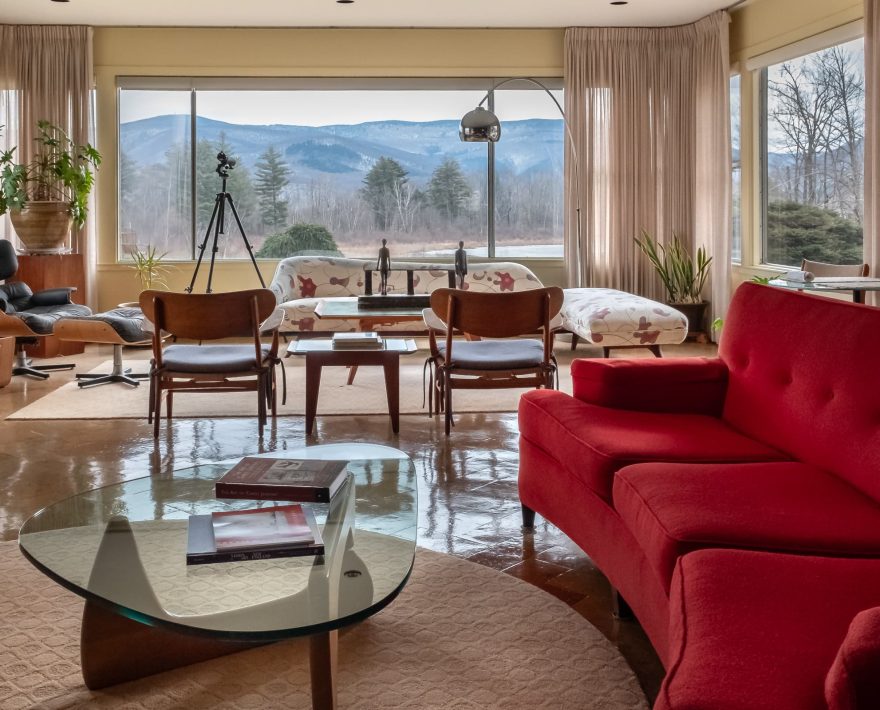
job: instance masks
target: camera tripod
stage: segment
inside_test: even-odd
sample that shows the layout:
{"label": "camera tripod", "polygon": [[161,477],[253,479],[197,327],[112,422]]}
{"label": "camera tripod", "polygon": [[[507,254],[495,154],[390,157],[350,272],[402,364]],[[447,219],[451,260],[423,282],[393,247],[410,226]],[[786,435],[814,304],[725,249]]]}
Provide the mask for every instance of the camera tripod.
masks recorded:
{"label": "camera tripod", "polygon": [[246,235],[231,195],[227,192],[226,185],[228,177],[228,170],[234,167],[234,161],[226,161],[225,156],[221,159],[221,163],[216,169],[222,180],[221,191],[217,193],[212,214],[203,240],[199,247],[199,254],[189,286],[184,289],[188,293],[192,293],[208,241],[213,231],[212,250],[206,288],[206,293],[212,293],[211,288],[216,256],[219,249],[218,244],[219,235],[225,233],[226,206],[228,204],[236,223],[262,287],[267,288],[260,272],[253,252],[253,248]]}

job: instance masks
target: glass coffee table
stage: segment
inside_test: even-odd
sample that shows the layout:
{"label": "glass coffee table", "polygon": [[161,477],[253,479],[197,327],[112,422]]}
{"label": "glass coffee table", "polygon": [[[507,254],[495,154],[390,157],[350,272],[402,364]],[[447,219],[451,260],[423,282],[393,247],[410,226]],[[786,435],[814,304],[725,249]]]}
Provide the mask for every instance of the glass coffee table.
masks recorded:
{"label": "glass coffee table", "polygon": [[347,460],[350,478],[329,504],[311,504],[325,541],[325,555],[186,566],[185,556],[189,515],[275,505],[275,501],[221,500],[214,498],[214,483],[235,461],[197,465],[166,476],[142,478],[88,491],[48,506],[31,517],[20,529],[19,546],[26,558],[56,582],[85,598],[81,640],[81,665],[86,686],[97,689],[289,637],[309,636],[313,708],[335,708],[337,630],[368,618],[388,605],[406,584],[413,566],[417,524],[417,485],[413,463],[403,452],[384,446],[365,444],[335,444],[278,452],[278,457]]}

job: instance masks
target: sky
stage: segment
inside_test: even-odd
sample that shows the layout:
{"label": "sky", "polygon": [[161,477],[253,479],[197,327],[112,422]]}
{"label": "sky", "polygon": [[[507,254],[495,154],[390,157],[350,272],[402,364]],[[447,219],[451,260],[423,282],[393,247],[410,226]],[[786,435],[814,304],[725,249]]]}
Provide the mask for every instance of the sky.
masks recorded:
{"label": "sky", "polygon": [[[229,123],[257,125],[279,124],[317,126],[387,120],[428,121],[443,119],[459,119],[468,111],[474,108],[485,95],[483,91],[436,91],[339,90],[321,91],[304,90],[292,91],[220,91],[198,90],[197,95],[197,115]],[[119,110],[121,123],[167,114],[188,114],[190,109],[190,91],[123,90]],[[543,91],[501,90],[496,91],[496,113],[502,121],[532,118],[559,118],[560,114],[552,100]],[[562,91],[553,91],[558,101],[562,104]]]}

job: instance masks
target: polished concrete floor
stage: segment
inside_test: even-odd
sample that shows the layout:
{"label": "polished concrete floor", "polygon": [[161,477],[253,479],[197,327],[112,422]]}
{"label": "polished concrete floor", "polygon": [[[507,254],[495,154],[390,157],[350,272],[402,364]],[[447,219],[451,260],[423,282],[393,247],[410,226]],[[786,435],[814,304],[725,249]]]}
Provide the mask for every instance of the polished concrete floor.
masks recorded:
{"label": "polished concrete floor", "polygon": [[[36,510],[56,500],[90,488],[203,462],[315,444],[351,441],[382,443],[401,449],[413,458],[419,475],[419,545],[466,558],[531,582],[572,606],[617,645],[635,671],[649,699],[654,700],[664,671],[637,622],[616,620],[612,617],[609,584],[590,559],[556,528],[539,518],[533,533],[522,531],[517,491],[518,433],[515,413],[458,415],[452,437],[444,437],[442,421],[423,416],[402,416],[399,436],[393,434],[386,416],[318,416],[315,436],[305,437],[303,417],[280,417],[260,442],[253,418],[177,419],[164,426],[157,442],[146,420],[1,421],[0,430],[0,531],[4,540],[16,539],[19,526]],[[58,372],[45,382],[19,377],[0,391],[0,419],[73,378],[72,372]],[[87,371],[111,356],[107,346],[90,346],[84,355],[67,358],[77,362],[79,371]],[[713,352],[711,346],[688,345],[666,349],[667,355],[701,355]],[[144,352],[132,352],[131,357],[146,357]]]}

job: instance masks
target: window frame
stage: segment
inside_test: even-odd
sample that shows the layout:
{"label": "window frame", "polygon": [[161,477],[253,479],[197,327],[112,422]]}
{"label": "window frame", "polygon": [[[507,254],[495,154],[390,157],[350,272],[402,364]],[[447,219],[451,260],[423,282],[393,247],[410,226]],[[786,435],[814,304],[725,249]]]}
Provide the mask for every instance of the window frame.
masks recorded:
{"label": "window frame", "polygon": [[[188,91],[190,95],[189,135],[190,145],[190,257],[188,261],[195,261],[201,236],[197,233],[197,182],[196,177],[198,91],[221,91],[372,90],[473,90],[486,92],[485,106],[494,112],[496,85],[505,80],[504,86],[497,91],[526,91],[545,92],[526,79],[509,81],[510,77],[384,77],[354,78],[332,77],[231,77],[197,76],[130,76],[118,75],[116,79],[116,109],[117,165],[121,164],[122,143],[121,138],[121,114],[122,92],[128,90]],[[488,141],[486,155],[486,245],[488,259],[496,259],[496,192],[497,186],[495,144]],[[116,263],[128,263],[120,251],[122,196],[121,171],[117,171],[116,190]],[[564,79],[560,77],[537,77],[549,90],[564,90]],[[521,258],[540,261],[558,261],[560,257],[531,255],[525,254]],[[246,257],[223,258],[225,262],[247,261]],[[564,173],[561,185],[564,206],[565,199]],[[563,115],[559,115],[563,123],[568,119]],[[563,161],[568,157],[565,150]]]}

